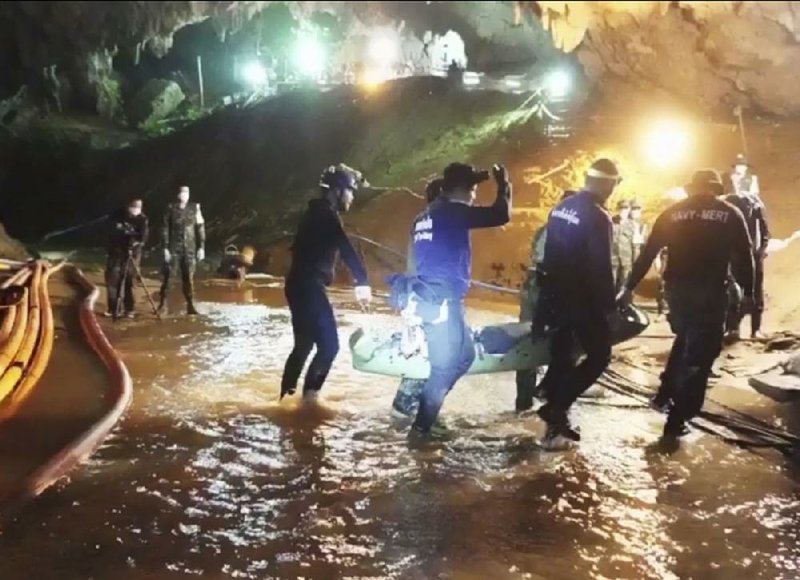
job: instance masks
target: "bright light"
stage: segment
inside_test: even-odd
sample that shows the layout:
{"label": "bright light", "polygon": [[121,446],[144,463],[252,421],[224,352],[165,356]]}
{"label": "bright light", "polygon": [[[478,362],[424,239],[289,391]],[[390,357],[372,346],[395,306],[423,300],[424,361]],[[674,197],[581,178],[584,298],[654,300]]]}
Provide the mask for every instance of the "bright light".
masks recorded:
{"label": "bright light", "polygon": [[475,86],[481,84],[481,77],[480,73],[472,72],[467,71],[463,73],[463,81],[464,85],[471,86]]}
{"label": "bright light", "polygon": [[655,167],[661,169],[677,168],[688,157],[692,143],[691,128],[683,121],[662,119],[651,124],[643,136],[642,143],[643,153],[648,162]]}
{"label": "bright light", "polygon": [[327,57],[325,49],[319,39],[310,34],[306,34],[299,37],[295,49],[295,65],[300,73],[305,76],[316,78],[320,76],[325,69]]}
{"label": "bright light", "polygon": [[399,60],[400,54],[400,47],[398,41],[390,35],[384,34],[380,34],[372,37],[369,42],[368,49],[368,54],[371,60],[380,65],[386,66],[393,65]]}
{"label": "bright light", "polygon": [[505,85],[511,88],[519,88],[523,85],[520,79],[512,77],[506,77],[504,80]]}
{"label": "bright light", "polygon": [[378,86],[391,78],[391,74],[388,70],[380,68],[367,68],[364,72],[361,82],[368,87],[373,88]]}
{"label": "bright light", "polygon": [[268,78],[267,71],[264,66],[257,62],[253,61],[245,65],[242,70],[242,77],[247,83],[254,87],[261,87],[267,84]]}
{"label": "bright light", "polygon": [[544,86],[546,91],[550,98],[559,99],[566,97],[570,92],[572,88],[572,76],[567,70],[559,69],[550,72],[544,79]]}

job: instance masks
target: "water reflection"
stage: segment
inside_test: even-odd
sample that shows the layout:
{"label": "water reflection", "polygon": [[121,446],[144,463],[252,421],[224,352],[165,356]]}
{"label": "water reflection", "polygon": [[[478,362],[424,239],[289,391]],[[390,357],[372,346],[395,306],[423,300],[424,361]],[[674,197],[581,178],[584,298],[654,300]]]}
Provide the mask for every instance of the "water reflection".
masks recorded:
{"label": "water reflection", "polygon": [[[670,457],[654,451],[651,445],[660,431],[661,419],[648,411],[585,405],[576,410],[585,438],[577,450],[563,454],[543,454],[535,443],[541,427],[535,418],[513,416],[513,375],[471,377],[459,385],[448,399],[444,411],[453,432],[452,439],[426,450],[409,451],[404,432],[395,429],[387,414],[396,381],[354,373],[344,349],[324,390],[326,405],[316,410],[292,401],[277,404],[279,376],[292,342],[280,288],[256,287],[244,290],[220,287],[205,290],[202,320],[139,321],[111,329],[136,379],[135,403],[123,426],[71,483],[37,502],[0,536],[0,578],[29,578],[32,569],[42,578],[169,578],[202,575],[209,578],[382,577],[423,578],[758,578],[795,577],[800,555],[797,540],[798,486],[775,457],[760,458],[705,436]],[[351,329],[366,322],[390,324],[389,316],[339,311],[343,345]],[[497,315],[472,312],[473,319],[487,320]]]}

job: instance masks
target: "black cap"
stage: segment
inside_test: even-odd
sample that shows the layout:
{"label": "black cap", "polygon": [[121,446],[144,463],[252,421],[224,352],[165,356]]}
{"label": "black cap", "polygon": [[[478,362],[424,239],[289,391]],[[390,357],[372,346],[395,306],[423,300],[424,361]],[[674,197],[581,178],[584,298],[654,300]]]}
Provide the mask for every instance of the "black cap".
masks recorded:
{"label": "black cap", "polygon": [[724,188],[722,180],[718,172],[712,169],[702,169],[694,172],[692,176],[691,182],[684,186],[684,190],[690,194],[712,193],[716,196],[724,194]]}
{"label": "black cap", "polygon": [[478,171],[471,165],[455,162],[447,166],[443,173],[443,186],[445,190],[457,187],[471,187],[489,179],[489,171]]}

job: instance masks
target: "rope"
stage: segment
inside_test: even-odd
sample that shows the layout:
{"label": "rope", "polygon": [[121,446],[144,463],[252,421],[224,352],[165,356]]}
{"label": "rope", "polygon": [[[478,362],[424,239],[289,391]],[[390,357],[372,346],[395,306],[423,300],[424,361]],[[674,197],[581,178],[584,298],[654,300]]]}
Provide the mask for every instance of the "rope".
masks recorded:
{"label": "rope", "polygon": [[[406,255],[393,248],[382,244],[376,241],[358,234],[347,232],[350,236],[387,252],[400,259],[404,260],[408,259]],[[472,286],[497,292],[518,295],[520,294],[520,290],[492,284],[480,281],[471,280],[470,282]]]}
{"label": "rope", "polygon": [[[710,397],[706,397],[706,401],[736,416],[739,421],[752,423],[764,430],[771,433],[776,436],[779,436],[795,444],[800,444],[800,438],[780,430],[763,420],[743,412],[728,406]],[[637,384],[614,370],[609,370],[609,374],[619,378],[631,384]],[[655,373],[641,369],[644,372],[656,377]],[[704,410],[700,413],[707,413]],[[710,413],[708,415],[715,415]]]}
{"label": "rope", "polygon": [[[721,404],[709,398],[710,403],[715,404],[739,416],[737,417],[727,417],[721,414],[705,411],[701,411],[696,419],[689,421],[693,426],[706,433],[714,435],[725,442],[739,446],[746,449],[757,448],[772,448],[788,456],[794,456],[794,450],[800,446],[800,438],[775,428],[761,420]],[[648,403],[651,393],[623,375],[612,369],[608,369],[598,382],[606,388],[616,393],[627,396],[643,403]],[[755,441],[730,436],[717,429],[713,429],[712,424],[753,438]]]}

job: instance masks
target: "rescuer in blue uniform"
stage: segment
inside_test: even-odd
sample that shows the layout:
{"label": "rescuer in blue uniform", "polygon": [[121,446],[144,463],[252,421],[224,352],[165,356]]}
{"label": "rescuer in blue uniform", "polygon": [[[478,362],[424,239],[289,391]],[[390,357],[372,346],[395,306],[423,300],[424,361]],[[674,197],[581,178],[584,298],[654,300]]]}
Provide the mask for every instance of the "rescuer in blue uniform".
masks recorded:
{"label": "rescuer in blue uniform", "polygon": [[292,247],[292,264],[286,280],[285,293],[291,313],[295,345],[286,362],[281,388],[281,398],[288,394],[294,394],[299,377],[311,350],[316,346],[316,353],[306,373],[303,391],[304,398],[314,399],[323,385],[339,349],[337,328],[332,308],[324,289],[333,282],[335,261],[338,253],[355,278],[355,294],[358,301],[364,303],[371,301],[371,291],[366,270],[344,231],[339,213],[348,211],[353,201],[355,192],[364,181],[360,173],[344,165],[329,167],[323,174],[320,181],[321,197],[310,202],[300,222]]}
{"label": "rescuer in blue uniform", "polygon": [[[571,427],[568,415],[570,407],[602,374],[610,362],[612,339],[609,319],[615,310],[615,285],[611,259],[612,221],[604,206],[621,179],[617,167],[609,159],[598,159],[588,168],[584,189],[563,201],[550,213],[547,225],[544,256],[539,273],[540,293],[533,331],[551,330],[549,379],[543,387],[546,403],[537,411],[548,427],[543,442],[545,448],[556,449],[581,438],[579,433]],[[576,341],[586,357],[575,367],[574,359]]]}
{"label": "rescuer in blue uniform", "polygon": [[[412,379],[403,377],[400,382],[392,406],[393,415],[404,420],[413,418],[419,407],[419,397],[426,380],[422,379]],[[426,184],[425,196],[428,206],[440,197],[442,191],[443,178],[437,177]],[[409,241],[409,246],[407,258],[407,276],[415,276],[415,263],[413,249],[413,237]]]}
{"label": "rescuer in blue uniform", "polygon": [[752,305],[754,288],[754,269],[751,243],[744,216],[738,208],[718,198],[723,193],[723,185],[719,175],[713,170],[700,170],[695,173],[690,184],[684,187],[690,197],[666,209],[656,220],[652,233],[634,267],[619,300],[622,305],[630,303],[633,291],[647,272],[661,249],[667,247],[668,259],[664,275],[666,297],[669,308],[668,320],[673,331],[676,335],[659,391],[653,401],[653,407],[668,409],[669,414],[664,430],[665,439],[675,440],[687,432],[686,422],[691,419],[701,410],[712,365],[721,352],[726,314],[726,287],[730,270],[741,287],[748,305]]}
{"label": "rescuer in blue uniform", "polygon": [[475,355],[472,333],[465,321],[464,299],[470,286],[471,270],[471,253],[470,230],[502,226],[511,220],[511,186],[506,168],[494,165],[493,173],[497,186],[497,198],[491,206],[473,207],[478,184],[489,177],[488,172],[477,172],[472,166],[460,163],[452,163],[444,170],[441,195],[422,213],[414,220],[411,233],[414,257],[415,281],[413,287],[416,315],[421,318],[427,342],[431,372],[420,394],[419,407],[411,433],[427,434],[435,422],[446,395],[471,366]]}

